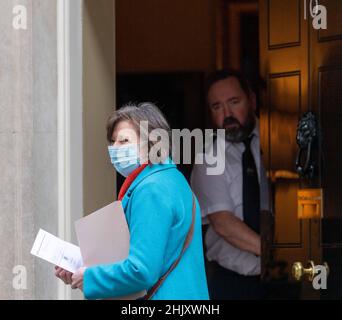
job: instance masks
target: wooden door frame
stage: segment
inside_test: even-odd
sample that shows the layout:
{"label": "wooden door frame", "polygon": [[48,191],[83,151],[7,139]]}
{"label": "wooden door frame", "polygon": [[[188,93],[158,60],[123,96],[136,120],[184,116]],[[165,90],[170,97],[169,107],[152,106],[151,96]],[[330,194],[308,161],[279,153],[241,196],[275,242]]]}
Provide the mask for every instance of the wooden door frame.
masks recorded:
{"label": "wooden door frame", "polygon": [[258,0],[217,0],[216,7],[216,68],[219,69],[231,67],[239,70],[241,66],[239,59],[240,55],[240,29],[239,29],[241,18],[243,14],[252,14],[250,13],[258,14]]}

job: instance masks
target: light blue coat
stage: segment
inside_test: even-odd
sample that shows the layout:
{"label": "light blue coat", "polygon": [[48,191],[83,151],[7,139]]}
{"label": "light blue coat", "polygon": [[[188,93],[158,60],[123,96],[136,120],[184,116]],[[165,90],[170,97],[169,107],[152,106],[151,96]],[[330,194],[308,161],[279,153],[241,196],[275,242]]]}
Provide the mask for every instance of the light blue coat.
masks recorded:
{"label": "light blue coat", "polygon": [[[123,296],[152,287],[178,257],[191,224],[192,214],[192,195],[191,190],[186,180],[173,163],[148,166],[146,167],[133,182],[122,201],[131,236],[130,241],[130,249],[128,258],[115,264],[101,265],[87,268],[84,275],[84,294],[86,298],[93,299]],[[196,216],[194,232],[192,241],[177,266],[167,278],[153,298],[157,300],[164,299],[189,299],[204,300],[209,299],[205,272],[202,241],[200,207],[196,199]]]}

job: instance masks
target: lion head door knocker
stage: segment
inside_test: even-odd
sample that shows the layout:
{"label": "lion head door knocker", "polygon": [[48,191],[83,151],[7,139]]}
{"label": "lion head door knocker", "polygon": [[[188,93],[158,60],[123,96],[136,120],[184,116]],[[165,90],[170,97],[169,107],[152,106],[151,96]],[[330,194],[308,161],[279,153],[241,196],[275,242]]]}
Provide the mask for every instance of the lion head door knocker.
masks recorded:
{"label": "lion head door knocker", "polygon": [[318,137],[319,133],[317,120],[315,114],[311,112],[307,112],[303,114],[303,115],[298,124],[297,129],[297,136],[296,138],[299,149],[296,160],[296,168],[297,172],[301,177],[306,178],[312,179],[314,175],[315,165],[314,157],[313,153],[318,144]]}

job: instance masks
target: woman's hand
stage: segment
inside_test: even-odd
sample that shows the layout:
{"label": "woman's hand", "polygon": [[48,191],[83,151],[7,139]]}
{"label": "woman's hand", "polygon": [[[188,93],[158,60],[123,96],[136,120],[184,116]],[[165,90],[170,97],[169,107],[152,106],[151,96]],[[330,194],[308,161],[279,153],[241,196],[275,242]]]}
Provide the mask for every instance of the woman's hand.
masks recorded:
{"label": "woman's hand", "polygon": [[83,279],[84,273],[86,269],[86,267],[81,267],[79,270],[72,275],[72,279],[71,288],[74,289],[79,288],[82,292],[83,290]]}
{"label": "woman's hand", "polygon": [[72,283],[72,279],[73,273],[70,272],[60,267],[56,266],[55,267],[55,273],[56,277],[57,277],[62,280],[65,284],[70,284]]}

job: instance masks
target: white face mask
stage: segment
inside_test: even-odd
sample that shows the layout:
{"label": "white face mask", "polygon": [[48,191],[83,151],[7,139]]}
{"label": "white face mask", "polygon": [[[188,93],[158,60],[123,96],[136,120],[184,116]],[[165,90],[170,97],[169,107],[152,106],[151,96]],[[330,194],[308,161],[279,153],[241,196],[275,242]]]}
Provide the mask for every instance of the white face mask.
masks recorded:
{"label": "white face mask", "polygon": [[141,165],[140,164],[138,153],[138,148],[137,144],[128,144],[121,146],[109,146],[108,148],[109,154],[111,161],[117,172],[126,177]]}

